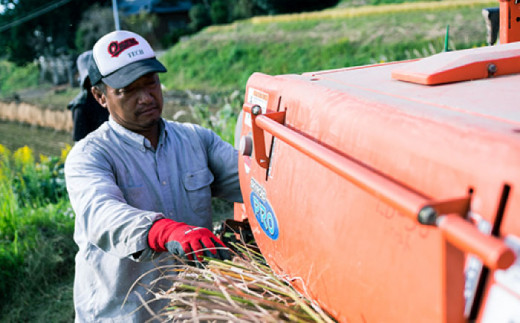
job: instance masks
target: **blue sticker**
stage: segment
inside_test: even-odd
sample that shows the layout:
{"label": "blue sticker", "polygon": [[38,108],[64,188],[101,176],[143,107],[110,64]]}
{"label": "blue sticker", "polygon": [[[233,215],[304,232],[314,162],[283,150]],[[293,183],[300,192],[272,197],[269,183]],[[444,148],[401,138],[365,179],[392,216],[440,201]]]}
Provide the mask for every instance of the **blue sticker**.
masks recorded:
{"label": "blue sticker", "polygon": [[279,232],[277,219],[268,201],[266,200],[262,200],[255,192],[251,192],[250,198],[252,207],[256,218],[262,229],[267,236],[273,240],[277,239],[279,235]]}

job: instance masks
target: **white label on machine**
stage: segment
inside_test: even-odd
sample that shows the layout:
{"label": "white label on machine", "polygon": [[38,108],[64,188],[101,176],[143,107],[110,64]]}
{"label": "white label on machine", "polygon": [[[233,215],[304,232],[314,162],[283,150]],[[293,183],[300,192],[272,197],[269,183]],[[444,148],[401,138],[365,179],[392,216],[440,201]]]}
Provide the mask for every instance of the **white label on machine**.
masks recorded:
{"label": "white label on machine", "polygon": [[[259,105],[262,109],[262,113],[266,112],[269,95],[266,93],[251,87],[249,88],[248,89],[248,95],[247,102],[254,105]],[[247,126],[252,127],[252,122],[250,113],[245,113],[244,120],[244,122]]]}
{"label": "white label on machine", "polygon": [[262,109],[262,114],[266,113],[267,105],[269,97],[270,96],[266,93],[261,91],[253,88],[249,88],[248,91],[248,103],[255,105],[259,105]]}
{"label": "white label on machine", "polygon": [[494,285],[490,290],[481,322],[484,323],[520,323],[520,299],[511,294],[499,285]]}
{"label": "white label on machine", "polygon": [[482,321],[484,323],[520,323],[520,258],[520,238],[511,235],[506,237],[504,241],[515,253],[517,258],[514,264],[506,270],[496,270],[494,276],[496,284],[491,287],[485,306]]}

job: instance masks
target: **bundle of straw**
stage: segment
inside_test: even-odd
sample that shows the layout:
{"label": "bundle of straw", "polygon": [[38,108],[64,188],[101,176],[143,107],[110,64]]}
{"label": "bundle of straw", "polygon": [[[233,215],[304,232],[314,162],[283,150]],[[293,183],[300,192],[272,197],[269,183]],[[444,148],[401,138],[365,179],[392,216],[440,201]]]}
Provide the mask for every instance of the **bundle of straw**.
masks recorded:
{"label": "bundle of straw", "polygon": [[286,322],[335,322],[318,305],[306,298],[285,281],[274,274],[266,263],[262,255],[248,246],[235,244],[234,249],[238,251],[233,260],[222,261],[209,258],[204,258],[204,264],[197,266],[183,265],[173,267],[174,275],[166,273],[163,275],[172,281],[171,289],[155,294],[156,298],[168,299],[169,305],[160,313],[153,313],[154,319],[166,322]]}

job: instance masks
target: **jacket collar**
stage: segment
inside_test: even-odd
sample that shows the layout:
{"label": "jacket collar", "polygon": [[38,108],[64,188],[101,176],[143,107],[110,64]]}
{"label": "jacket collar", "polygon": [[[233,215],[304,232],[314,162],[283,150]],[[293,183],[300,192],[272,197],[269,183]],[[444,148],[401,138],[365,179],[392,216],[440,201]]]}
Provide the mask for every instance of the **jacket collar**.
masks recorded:
{"label": "jacket collar", "polygon": [[[134,132],[124,127],[119,124],[110,116],[109,117],[108,124],[111,129],[124,141],[134,147],[144,152],[147,149],[154,150],[150,142],[147,138],[140,134]],[[167,133],[165,130],[164,120],[161,117],[159,124],[159,135],[158,146],[162,144],[166,137]]]}

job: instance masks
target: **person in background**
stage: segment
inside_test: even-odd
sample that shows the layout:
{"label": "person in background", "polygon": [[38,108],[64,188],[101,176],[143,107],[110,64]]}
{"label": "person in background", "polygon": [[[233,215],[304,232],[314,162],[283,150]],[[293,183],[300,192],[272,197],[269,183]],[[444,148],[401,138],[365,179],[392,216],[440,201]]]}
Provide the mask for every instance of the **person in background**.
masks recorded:
{"label": "person in background", "polygon": [[77,142],[96,129],[108,119],[109,114],[108,110],[100,105],[95,99],[90,91],[91,83],[88,74],[88,68],[89,62],[92,57],[92,49],[81,54],[77,59],[76,63],[79,74],[80,92],[68,105],[67,108],[71,110],[73,122],[73,131],[72,136],[74,141]]}
{"label": "person in background", "polygon": [[197,125],[170,121],[162,119],[163,97],[158,73],[163,73],[167,70],[155,57],[154,51],[144,38],[132,32],[120,30],[109,33],[98,40],[93,49],[93,59],[89,68],[89,76],[93,85],[92,92],[97,101],[110,112],[109,120],[88,136],[75,144],[65,161],[65,178],[70,201],[75,213],[75,227],[74,238],[79,248],[76,258],[74,289],[74,303],[77,322],[145,322],[153,317],[148,310],[157,313],[167,304],[151,291],[171,288],[172,281],[160,279],[162,271],[157,268],[179,264],[174,255],[197,263],[202,255],[223,259],[229,258],[230,252],[212,232],[211,198],[217,197],[236,202],[243,202],[238,177],[238,152],[212,131]]}

